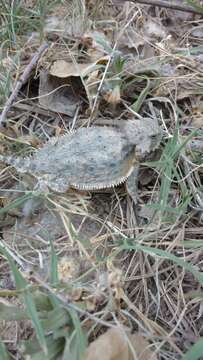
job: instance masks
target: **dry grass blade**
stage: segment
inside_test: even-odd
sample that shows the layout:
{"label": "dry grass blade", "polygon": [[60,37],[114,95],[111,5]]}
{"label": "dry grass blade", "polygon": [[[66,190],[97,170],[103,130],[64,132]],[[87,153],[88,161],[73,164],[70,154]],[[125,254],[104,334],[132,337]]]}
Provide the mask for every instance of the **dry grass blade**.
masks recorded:
{"label": "dry grass blade", "polygon": [[[202,289],[203,175],[202,158],[203,114],[202,91],[203,81],[202,48],[202,0],[171,1],[161,0],[120,1],[90,0],[39,1],[27,0],[9,1],[1,0],[0,5],[0,101],[3,111],[1,115],[0,160],[0,243],[2,254],[0,261],[0,331],[1,335],[0,358],[59,359],[68,360],[112,359],[196,360],[202,356]],[[33,49],[38,49],[33,58]]]}
{"label": "dry grass blade", "polygon": [[30,62],[26,67],[23,73],[17,82],[12,92],[12,93],[8,99],[0,116],[0,127],[2,127],[5,120],[7,114],[10,109],[10,108],[18,95],[19,92],[22,86],[27,82],[29,77],[32,70],[36,65],[38,61],[42,55],[44,51],[48,48],[48,43],[46,42],[44,42],[33,56]]}

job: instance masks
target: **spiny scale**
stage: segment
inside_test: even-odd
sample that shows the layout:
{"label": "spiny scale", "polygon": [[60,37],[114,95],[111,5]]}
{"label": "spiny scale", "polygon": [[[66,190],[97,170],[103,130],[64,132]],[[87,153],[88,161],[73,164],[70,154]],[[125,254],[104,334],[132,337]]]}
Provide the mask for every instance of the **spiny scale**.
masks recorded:
{"label": "spiny scale", "polygon": [[100,190],[108,188],[110,188],[121,185],[126,182],[127,178],[129,177],[133,170],[133,167],[131,167],[131,168],[127,174],[123,177],[117,180],[119,181],[112,183],[100,183],[93,185],[74,184],[70,185],[74,188],[80,190]]}

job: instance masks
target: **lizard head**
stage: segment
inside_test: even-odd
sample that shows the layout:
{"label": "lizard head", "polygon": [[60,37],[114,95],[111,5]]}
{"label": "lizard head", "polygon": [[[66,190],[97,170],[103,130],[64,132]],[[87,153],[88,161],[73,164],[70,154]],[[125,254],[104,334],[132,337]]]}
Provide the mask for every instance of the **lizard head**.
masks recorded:
{"label": "lizard head", "polygon": [[125,135],[130,144],[135,146],[136,150],[136,154],[137,152],[141,158],[142,157],[156,149],[159,145],[162,137],[161,132],[157,119],[145,118],[141,119],[131,120],[125,121],[124,130]]}

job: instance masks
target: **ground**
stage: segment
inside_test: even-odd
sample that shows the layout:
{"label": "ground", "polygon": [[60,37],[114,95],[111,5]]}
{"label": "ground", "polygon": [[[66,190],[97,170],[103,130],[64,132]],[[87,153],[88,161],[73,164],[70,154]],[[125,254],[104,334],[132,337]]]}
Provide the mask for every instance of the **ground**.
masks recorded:
{"label": "ground", "polygon": [[[0,359],[95,359],[102,355],[104,360],[138,359],[185,360],[203,359],[203,308],[202,304],[203,268],[203,197],[202,193],[203,111],[202,89],[203,85],[202,1],[175,1],[188,8],[185,12],[161,6],[148,5],[137,2],[76,0],[64,1],[18,1],[9,3],[0,1],[0,69],[0,101],[1,111],[5,110],[10,94],[16,95],[4,118],[0,117],[0,155],[28,156],[53,136],[58,136],[82,126],[92,126],[98,121],[106,126],[113,121],[149,118],[158,120],[162,135],[161,145],[141,162],[138,183],[138,207],[134,205],[123,185],[97,192],[88,192],[71,189],[65,194],[38,190],[32,176],[23,175],[4,163],[0,162],[0,270]],[[23,83],[15,94],[16,83],[23,75]],[[45,44],[43,52],[39,52],[40,44]],[[26,65],[29,69],[25,78]],[[34,52],[37,59],[33,63]]]}

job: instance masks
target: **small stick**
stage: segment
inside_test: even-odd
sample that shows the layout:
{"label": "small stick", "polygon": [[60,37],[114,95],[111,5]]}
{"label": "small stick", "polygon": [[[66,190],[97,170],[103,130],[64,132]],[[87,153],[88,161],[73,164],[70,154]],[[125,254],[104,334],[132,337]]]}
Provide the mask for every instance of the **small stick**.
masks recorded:
{"label": "small stick", "polygon": [[[196,14],[203,15],[203,10],[201,11],[194,7],[185,5],[183,4],[178,4],[170,1],[158,0],[122,0],[124,1],[128,1],[132,2],[137,3],[154,6],[162,7],[171,9],[178,10],[185,12],[190,12]],[[114,0],[114,3],[116,3],[116,0]],[[120,2],[119,0],[118,2]]]}
{"label": "small stick", "polygon": [[25,68],[23,74],[22,74],[17,82],[15,87],[12,92],[10,96],[7,100],[4,107],[2,112],[0,116],[0,127],[2,127],[4,122],[5,122],[6,116],[17,96],[23,84],[27,81],[30,74],[32,70],[41,56],[45,49],[48,48],[48,44],[47,42],[43,42],[42,44],[33,56],[30,62]]}

